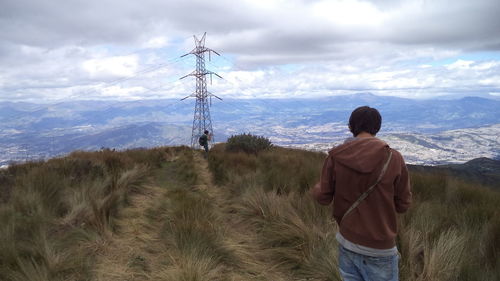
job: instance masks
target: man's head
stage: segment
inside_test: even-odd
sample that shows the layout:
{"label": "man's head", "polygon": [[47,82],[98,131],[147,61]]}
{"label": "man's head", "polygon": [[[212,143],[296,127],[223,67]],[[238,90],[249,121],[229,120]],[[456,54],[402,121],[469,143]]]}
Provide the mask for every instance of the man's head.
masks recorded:
{"label": "man's head", "polygon": [[210,131],[206,130],[205,129],[204,134],[208,135],[210,133],[208,132]]}
{"label": "man's head", "polygon": [[355,137],[362,132],[368,133],[374,136],[377,134],[381,127],[382,118],[380,114],[377,109],[367,106],[363,106],[355,109],[351,114],[349,121],[349,128]]}

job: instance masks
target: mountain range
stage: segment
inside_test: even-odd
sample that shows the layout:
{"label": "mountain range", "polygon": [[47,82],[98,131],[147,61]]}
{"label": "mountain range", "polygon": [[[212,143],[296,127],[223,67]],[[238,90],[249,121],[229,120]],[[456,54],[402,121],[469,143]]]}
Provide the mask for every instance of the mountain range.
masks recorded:
{"label": "mountain range", "polygon": [[[269,137],[276,145],[293,146],[324,151],[334,144],[349,136],[346,125],[351,111],[358,106],[367,105],[377,108],[383,116],[383,125],[379,136],[398,148],[407,150],[410,162],[420,164],[434,164],[461,163],[479,157],[497,158],[499,154],[500,116],[500,100],[475,97],[468,97],[452,100],[437,99],[431,100],[418,100],[361,93],[353,95],[296,99],[227,99],[213,103],[211,109],[215,141],[225,141],[231,134],[250,133]],[[119,149],[165,145],[189,144],[193,116],[194,100],[163,100],[118,101],[69,101],[51,104],[0,102],[0,165],[13,160],[35,159],[64,154],[76,150],[94,150],[106,147]]]}

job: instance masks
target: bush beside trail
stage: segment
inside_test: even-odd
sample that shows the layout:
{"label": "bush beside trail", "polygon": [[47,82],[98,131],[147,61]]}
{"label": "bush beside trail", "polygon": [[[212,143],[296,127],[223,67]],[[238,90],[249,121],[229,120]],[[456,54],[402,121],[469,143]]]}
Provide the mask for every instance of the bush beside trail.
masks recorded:
{"label": "bush beside trail", "polygon": [[227,141],[226,146],[226,150],[232,152],[236,152],[240,151],[242,152],[256,154],[262,151],[268,150],[273,146],[270,140],[263,136],[257,136],[249,134],[242,134],[238,135],[234,135],[230,137]]}

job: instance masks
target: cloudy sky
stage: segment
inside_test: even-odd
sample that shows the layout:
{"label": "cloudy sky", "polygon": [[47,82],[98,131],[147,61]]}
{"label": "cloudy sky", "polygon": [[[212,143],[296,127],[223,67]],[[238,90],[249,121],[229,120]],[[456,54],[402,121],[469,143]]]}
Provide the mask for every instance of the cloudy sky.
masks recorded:
{"label": "cloudy sky", "polygon": [[99,100],[128,100],[185,97],[194,91],[194,78],[178,79],[194,70],[195,56],[180,57],[194,48],[193,35],[201,36],[207,31],[206,46],[221,53],[206,63],[207,69],[219,73],[224,79],[214,78],[209,90],[220,97],[309,97],[364,92],[414,98],[429,98],[438,96],[489,95],[500,96],[500,0],[195,0],[0,0],[0,100],[42,102],[88,99]]}

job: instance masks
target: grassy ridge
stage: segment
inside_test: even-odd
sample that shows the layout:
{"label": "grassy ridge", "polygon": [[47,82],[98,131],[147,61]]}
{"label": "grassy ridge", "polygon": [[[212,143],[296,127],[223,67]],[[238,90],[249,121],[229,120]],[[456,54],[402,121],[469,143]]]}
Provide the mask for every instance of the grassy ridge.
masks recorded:
{"label": "grassy ridge", "polygon": [[[184,147],[123,151],[76,152],[67,157],[44,162],[16,165],[0,172],[0,280],[94,280],[95,256],[102,253],[115,233],[120,233],[120,214],[128,205],[132,194],[140,193],[144,184],[148,183],[165,190],[146,210],[147,223],[158,226],[150,236],[161,245],[151,250],[149,258],[158,253],[159,261],[153,272],[147,259],[138,257],[125,266],[143,280],[197,281],[202,280],[340,280],[337,267],[336,224],[331,221],[331,209],[316,204],[307,191],[317,182],[325,154],[275,147],[256,153],[228,152],[222,144],[212,148],[208,161],[209,175],[205,162],[198,153]],[[400,217],[400,231],[398,246],[402,256],[400,280],[500,280],[500,193],[465,183],[445,175],[413,172],[411,176],[415,202],[406,214]]]}
{"label": "grassy ridge", "polygon": [[[222,144],[211,151],[209,164],[217,183],[227,189],[229,196],[227,200],[239,223],[248,225],[247,230],[255,244],[253,249],[258,259],[263,261],[266,266],[261,269],[265,272],[270,269],[282,274],[282,280],[340,280],[337,270],[336,251],[334,234],[337,226],[331,222],[329,210],[316,204],[306,191],[317,181],[324,156],[323,154],[276,147],[256,154],[248,154],[240,152],[227,152]],[[263,276],[263,280],[277,280]]]}
{"label": "grassy ridge", "polygon": [[171,148],[160,148],[152,150],[132,150],[121,152],[106,150],[95,152],[75,152],[65,158],[53,159],[47,162],[29,163],[12,166],[0,172],[0,242],[0,280],[91,280],[95,253],[99,251],[116,229],[114,222],[123,207],[127,205],[128,196],[132,193],[140,191],[140,186],[147,181],[151,170],[158,166]]}
{"label": "grassy ridge", "polygon": [[[255,155],[227,152],[222,145],[213,149],[210,159],[210,167],[218,184],[223,185],[231,191],[235,210],[242,219],[251,223],[255,230],[256,240],[265,260],[286,272],[291,272],[298,278],[311,278],[315,280],[340,280],[337,272],[335,232],[337,227],[331,223],[329,210],[313,203],[311,198],[305,193],[318,178],[324,155],[309,152],[283,149],[278,148]],[[412,173],[411,178],[414,195],[414,203],[408,213],[400,217],[400,233],[398,244],[403,260],[400,264],[402,280],[500,280],[500,193],[474,186],[446,176],[423,173]]]}

